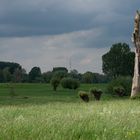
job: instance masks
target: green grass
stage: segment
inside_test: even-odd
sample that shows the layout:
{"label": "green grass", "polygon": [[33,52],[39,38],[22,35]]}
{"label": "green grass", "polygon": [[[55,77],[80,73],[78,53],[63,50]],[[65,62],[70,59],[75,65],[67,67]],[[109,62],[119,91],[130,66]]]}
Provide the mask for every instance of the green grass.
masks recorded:
{"label": "green grass", "polygon": [[[10,104],[10,105],[31,104],[46,104],[50,102],[59,102],[63,103],[64,102],[71,103],[80,101],[79,97],[78,96],[78,91],[80,90],[89,91],[90,88],[94,86],[101,88],[103,90],[105,90],[106,84],[99,84],[101,85],[95,84],[97,85],[85,84],[81,85],[80,89],[76,90],[72,90],[64,89],[60,87],[58,89],[56,92],[52,90],[52,87],[48,84],[13,84],[14,89],[15,87],[15,92],[18,96],[15,98],[11,99],[10,94],[10,89],[8,84],[0,84],[0,105],[5,105]],[[22,98],[26,96],[30,98],[27,99],[24,99]],[[103,96],[103,98],[108,98],[108,96]]]}
{"label": "green grass", "polygon": [[[101,101],[91,101],[87,103],[82,102],[77,95],[78,91],[79,90],[83,90],[88,91],[91,87],[95,86],[100,88],[105,91],[106,86],[105,84],[91,85],[82,85],[77,91],[69,90],[64,90],[60,87],[57,92],[52,91],[50,85],[42,84],[15,84],[15,90],[18,95],[16,98],[11,98],[9,95],[9,90],[7,84],[1,84],[0,87],[0,140],[139,140],[140,138],[140,104],[139,100],[131,100],[127,98],[121,99],[114,99],[107,95],[103,96]],[[22,98],[28,95],[28,99],[24,99]]]}

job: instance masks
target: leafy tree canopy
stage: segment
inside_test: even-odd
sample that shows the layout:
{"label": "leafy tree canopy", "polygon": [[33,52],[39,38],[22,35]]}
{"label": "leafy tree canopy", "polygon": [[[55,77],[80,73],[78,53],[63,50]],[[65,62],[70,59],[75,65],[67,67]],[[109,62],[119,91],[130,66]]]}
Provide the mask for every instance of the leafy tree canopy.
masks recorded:
{"label": "leafy tree canopy", "polygon": [[130,51],[129,45],[125,43],[116,43],[118,44],[113,44],[109,51],[110,52],[108,52],[102,56],[102,59],[103,63],[102,68],[104,73],[111,77],[115,77],[113,78],[120,76],[133,75],[134,65],[134,61],[135,53]]}
{"label": "leafy tree canopy", "polygon": [[21,65],[17,63],[10,62],[6,62],[0,61],[0,69],[3,70],[6,68],[9,68],[10,73],[13,74],[15,70],[15,69],[19,68],[17,69],[21,69]]}
{"label": "leafy tree canopy", "polygon": [[68,69],[64,67],[54,67],[52,72],[54,73],[60,71],[62,71],[66,73],[68,72]]}
{"label": "leafy tree canopy", "polygon": [[41,76],[41,71],[39,67],[33,67],[29,73],[29,79],[31,82],[35,82],[36,78],[42,77]]}

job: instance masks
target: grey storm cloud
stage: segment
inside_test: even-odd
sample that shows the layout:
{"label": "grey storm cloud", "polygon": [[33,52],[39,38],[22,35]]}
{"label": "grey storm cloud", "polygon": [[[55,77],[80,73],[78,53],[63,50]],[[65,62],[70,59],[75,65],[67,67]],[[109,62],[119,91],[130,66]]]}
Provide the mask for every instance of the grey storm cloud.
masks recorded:
{"label": "grey storm cloud", "polygon": [[55,66],[64,66],[69,67],[69,61],[71,58],[72,64],[72,68],[74,68],[81,72],[89,71],[98,72],[102,72],[102,63],[101,58],[103,54],[107,52],[112,44],[120,42],[125,42],[131,45],[131,35],[133,31],[133,20],[136,10],[140,8],[140,0],[73,0],[0,0],[0,61],[11,61],[20,63],[28,72],[33,66],[37,66],[41,67],[42,71],[51,70]]}
{"label": "grey storm cloud", "polygon": [[131,27],[132,23],[132,16],[140,3],[138,0],[134,1],[129,0],[122,0],[124,1],[118,0],[117,1],[109,0],[71,0],[72,1],[66,0],[12,0],[12,2],[9,0],[0,0],[0,37],[11,36],[25,36],[44,35],[48,35],[61,34],[63,33],[89,29],[101,27],[106,27],[109,33],[114,36],[118,33],[125,35],[130,32],[126,29]]}

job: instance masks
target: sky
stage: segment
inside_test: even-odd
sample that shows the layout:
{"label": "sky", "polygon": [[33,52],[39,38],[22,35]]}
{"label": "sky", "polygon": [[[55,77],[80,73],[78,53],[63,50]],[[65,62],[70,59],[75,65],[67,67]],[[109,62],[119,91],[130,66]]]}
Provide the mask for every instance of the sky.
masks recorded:
{"label": "sky", "polygon": [[110,47],[115,43],[122,42],[127,42],[133,50],[133,45],[131,42],[131,37],[133,30],[134,18],[136,10],[140,9],[140,0],[11,0],[0,0],[0,61],[5,61],[16,62],[20,64],[29,72],[33,66],[37,66],[41,68],[42,72],[50,71],[55,67],[63,66],[68,68],[70,71],[70,61],[71,63],[71,69],[76,69],[80,72],[83,73],[87,71],[102,73],[102,55],[109,51]]}

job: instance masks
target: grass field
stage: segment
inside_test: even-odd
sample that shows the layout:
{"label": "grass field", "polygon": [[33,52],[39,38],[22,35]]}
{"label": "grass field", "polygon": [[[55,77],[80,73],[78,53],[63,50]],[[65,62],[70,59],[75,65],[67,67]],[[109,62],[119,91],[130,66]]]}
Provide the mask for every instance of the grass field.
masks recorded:
{"label": "grass field", "polygon": [[[52,91],[50,85],[44,84],[19,84],[15,85],[15,92],[19,95],[15,98],[11,98],[9,95],[9,89],[7,84],[0,84],[0,140],[140,140],[140,104],[139,100],[130,100],[129,98],[119,99],[120,98],[115,99],[109,96],[104,94],[101,101],[91,101],[87,103],[82,102],[77,95],[79,89],[87,91],[94,86],[101,88],[105,92],[106,84],[90,85],[82,85],[77,91],[65,90],[59,88],[57,92]],[[27,99],[23,99],[26,95]]]}

